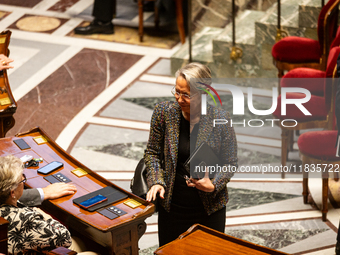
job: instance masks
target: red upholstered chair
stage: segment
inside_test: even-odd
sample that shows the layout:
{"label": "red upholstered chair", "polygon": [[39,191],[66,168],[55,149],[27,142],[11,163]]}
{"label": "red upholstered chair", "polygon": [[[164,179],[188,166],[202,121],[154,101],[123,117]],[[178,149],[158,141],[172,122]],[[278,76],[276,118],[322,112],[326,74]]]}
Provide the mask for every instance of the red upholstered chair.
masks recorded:
{"label": "red upholstered chair", "polygon": [[[293,69],[286,73],[280,81],[279,93],[282,87],[302,87],[308,89],[312,95],[323,96],[324,94],[324,90],[323,83],[321,87],[319,82],[316,78],[329,78],[333,77],[333,73],[336,59],[335,58],[333,63],[328,63],[327,67],[326,71],[323,71],[311,68],[303,67]],[[336,36],[331,45],[331,49],[335,47],[340,47],[340,25],[337,30]],[[301,83],[298,78],[310,79],[308,83]],[[328,62],[329,62],[330,58],[335,57],[334,53],[330,53],[328,57]]]}
{"label": "red upholstered chair", "polygon": [[[303,173],[303,198],[305,205],[308,201],[308,176],[309,172],[308,169],[319,169],[320,173],[322,177],[322,217],[323,221],[326,221],[328,209],[328,205],[327,201],[328,197],[328,171],[335,171],[340,164],[340,158],[335,156],[336,154],[336,147],[335,145],[337,138],[338,131],[334,130],[326,130],[322,131],[314,131],[305,133],[301,135],[298,140],[298,145],[300,152],[300,157],[302,161],[302,165]],[[317,168],[319,166],[322,168]]]}
{"label": "red upholstered chair", "polygon": [[[281,94],[278,98],[277,107],[273,114],[275,118],[280,120],[280,126],[282,131],[281,138],[282,143],[281,150],[281,162],[284,167],[286,164],[289,145],[292,145],[293,135],[293,130],[299,130],[315,128],[321,128],[332,129],[332,125],[334,117],[334,97],[336,89],[336,84],[330,79],[314,79],[322,82],[323,86],[323,92],[324,96],[311,95],[311,99],[303,106],[313,115],[304,115],[295,105],[287,104],[286,115],[281,115]],[[331,70],[333,70],[331,78],[335,76],[337,58],[340,53],[340,47],[335,47],[331,50],[328,64],[327,73],[331,74]],[[305,95],[300,93],[287,93],[287,99],[305,98]],[[295,119],[298,123],[295,127],[295,122],[286,121],[285,125],[290,127],[281,126],[281,121],[286,119]],[[310,83],[310,79],[306,81],[309,84],[303,84],[303,80],[299,84],[306,89]],[[284,173],[282,173],[282,177],[284,178]]]}
{"label": "red upholstered chair", "polygon": [[319,15],[318,22],[318,40],[293,36],[291,36],[284,38],[275,44],[272,49],[273,62],[278,70],[278,77],[282,77],[285,70],[289,70],[300,67],[308,67],[321,70],[325,70],[326,68],[327,58],[330,46],[336,34],[337,21],[338,21],[339,4],[340,0],[329,0],[325,6],[322,9]]}

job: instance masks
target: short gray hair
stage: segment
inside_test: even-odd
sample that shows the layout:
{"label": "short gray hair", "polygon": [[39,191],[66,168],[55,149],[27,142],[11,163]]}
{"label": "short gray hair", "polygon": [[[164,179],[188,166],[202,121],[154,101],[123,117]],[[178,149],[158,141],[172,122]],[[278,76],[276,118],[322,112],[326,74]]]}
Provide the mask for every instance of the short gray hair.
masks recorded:
{"label": "short gray hair", "polygon": [[9,155],[4,157],[0,157],[0,203],[4,203],[10,195],[11,190],[14,190],[18,185],[22,178],[23,170],[23,165],[22,161],[18,158],[12,155]]}
{"label": "short gray hair", "polygon": [[[207,66],[197,62],[192,62],[181,68],[177,71],[175,75],[176,79],[180,76],[184,78],[187,82],[190,87],[196,89],[201,88],[208,89],[203,84],[197,83],[200,82],[209,85],[212,83],[211,78],[212,78],[211,73],[211,71]],[[190,82],[191,79],[196,82]]]}

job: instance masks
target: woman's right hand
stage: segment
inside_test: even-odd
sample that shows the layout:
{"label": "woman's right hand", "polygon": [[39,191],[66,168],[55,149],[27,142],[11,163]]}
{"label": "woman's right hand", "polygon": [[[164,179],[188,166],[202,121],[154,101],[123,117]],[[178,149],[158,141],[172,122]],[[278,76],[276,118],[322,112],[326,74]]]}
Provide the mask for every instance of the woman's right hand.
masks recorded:
{"label": "woman's right hand", "polygon": [[164,187],[162,185],[156,184],[155,186],[154,184],[148,192],[146,198],[147,201],[150,202],[156,200],[157,194],[158,193],[159,193],[161,198],[164,199],[164,195],[165,191]]}

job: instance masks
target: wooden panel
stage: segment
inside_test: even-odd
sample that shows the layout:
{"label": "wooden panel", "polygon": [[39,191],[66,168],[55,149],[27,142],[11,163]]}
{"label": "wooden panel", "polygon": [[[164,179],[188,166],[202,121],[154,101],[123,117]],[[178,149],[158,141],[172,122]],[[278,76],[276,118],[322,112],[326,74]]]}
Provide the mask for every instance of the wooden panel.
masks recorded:
{"label": "wooden panel", "polygon": [[206,227],[198,224],[194,225],[186,232],[174,241],[161,247],[155,251],[155,254],[164,255],[180,254],[183,255],[219,255],[223,254],[234,255],[269,255],[267,254],[275,255],[288,254],[282,252],[276,251],[272,249],[251,243],[225,234]]}
{"label": "wooden panel", "polygon": [[[13,115],[16,111],[17,107],[17,104],[12,94],[8,79],[7,72],[5,69],[0,72],[0,100],[8,99],[8,104],[0,105],[0,137],[5,137],[5,134],[14,126],[15,122]],[[0,34],[0,54],[9,55],[8,45],[9,45],[11,33],[10,31],[5,31]]]}

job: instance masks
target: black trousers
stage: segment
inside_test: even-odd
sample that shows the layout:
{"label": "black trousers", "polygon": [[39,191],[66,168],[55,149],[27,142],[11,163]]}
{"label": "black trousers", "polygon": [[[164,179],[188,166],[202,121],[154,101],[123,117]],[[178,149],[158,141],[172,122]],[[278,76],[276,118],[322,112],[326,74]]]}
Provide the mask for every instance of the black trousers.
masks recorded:
{"label": "black trousers", "polygon": [[176,239],[183,233],[189,229],[193,224],[200,224],[224,233],[226,220],[226,207],[225,207],[214,213],[208,216],[204,211],[190,211],[180,208],[174,208],[173,204],[171,207],[171,212],[169,213],[159,204],[158,221],[158,229],[159,245],[160,247]]}
{"label": "black trousers", "polygon": [[93,12],[92,16],[93,15],[95,19],[101,21],[105,23],[110,22],[116,15],[116,0],[96,0],[94,1]]}

